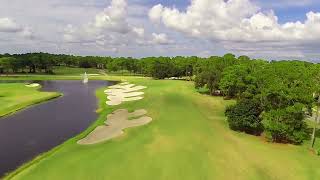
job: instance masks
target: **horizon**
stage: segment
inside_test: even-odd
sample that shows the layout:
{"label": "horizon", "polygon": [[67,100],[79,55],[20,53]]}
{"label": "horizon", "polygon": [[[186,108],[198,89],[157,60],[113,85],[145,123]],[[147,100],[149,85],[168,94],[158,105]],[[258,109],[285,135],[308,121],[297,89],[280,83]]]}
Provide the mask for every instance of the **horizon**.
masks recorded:
{"label": "horizon", "polygon": [[[115,59],[118,58],[130,58],[140,60],[146,58],[175,58],[180,57],[187,58],[194,57],[206,59],[214,57],[223,57],[224,55],[231,54],[235,56],[235,58],[238,58],[242,56],[246,56],[247,55],[237,55],[230,53],[228,53],[220,55],[213,55],[215,54],[205,57],[196,56],[190,55],[191,56],[186,55],[186,56],[181,55],[171,56],[149,56],[139,57],[123,56],[119,56],[99,55],[85,55],[67,54],[43,52],[27,52],[25,53],[18,53],[12,54],[8,53],[0,54],[0,56],[6,57],[6,55],[10,56],[30,54],[46,54],[59,56],[62,55],[78,57],[90,57],[109,58]],[[297,61],[313,63],[315,64],[319,64],[320,62],[314,61],[307,59],[275,59],[257,58],[253,58],[249,56],[247,56],[251,60],[261,60],[269,62],[276,61]]]}
{"label": "horizon", "polygon": [[278,2],[274,0],[266,2],[261,0],[190,0],[186,1],[178,0],[173,1],[157,0],[146,1],[138,0],[92,0],[88,1],[82,0],[77,1],[73,0],[66,2],[62,0],[46,1],[41,0],[31,1],[5,0],[0,3],[0,54],[8,53],[13,54],[19,54],[37,52],[46,52],[52,54],[64,54],[82,56],[134,57],[135,58],[165,56],[163,57],[190,56],[209,57],[214,55],[221,56],[227,53],[231,53],[237,56],[245,55],[255,59],[280,60],[287,60],[291,59],[315,62],[319,62],[320,53],[317,48],[320,44],[320,1],[306,0],[301,1],[295,0]]}

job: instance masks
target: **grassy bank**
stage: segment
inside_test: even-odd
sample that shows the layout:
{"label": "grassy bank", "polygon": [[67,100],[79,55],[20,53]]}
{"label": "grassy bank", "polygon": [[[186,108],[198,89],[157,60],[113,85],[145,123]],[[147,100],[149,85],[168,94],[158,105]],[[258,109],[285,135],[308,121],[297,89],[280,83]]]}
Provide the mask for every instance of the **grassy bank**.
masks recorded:
{"label": "grassy bank", "polygon": [[[299,146],[274,144],[268,143],[256,137],[230,131],[226,123],[224,112],[226,106],[234,101],[225,101],[221,98],[202,95],[195,91],[191,82],[175,81],[162,81],[148,80],[144,78],[118,77],[105,77],[114,80],[128,80],[136,84],[148,86],[149,88],[145,90],[145,99],[135,102],[129,102],[119,106],[110,108],[104,104],[106,98],[101,88],[97,93],[100,100],[99,119],[86,131],[46,154],[31,162],[11,174],[6,178],[19,179],[113,179],[119,180],[124,179],[154,180],[161,179],[247,179],[320,179],[320,158],[309,153],[305,147]],[[148,125],[127,130],[123,136],[110,141],[94,145],[86,146],[79,145],[75,142],[83,137],[105,120],[107,114],[118,108],[127,108],[131,110],[143,108],[149,111],[148,115],[154,120]]]}
{"label": "grassy bank", "polygon": [[0,83],[0,117],[13,113],[26,107],[35,104],[40,103],[47,100],[55,98],[61,95],[60,93],[50,92],[41,92],[39,91],[39,87],[35,88],[27,87],[22,83]]}

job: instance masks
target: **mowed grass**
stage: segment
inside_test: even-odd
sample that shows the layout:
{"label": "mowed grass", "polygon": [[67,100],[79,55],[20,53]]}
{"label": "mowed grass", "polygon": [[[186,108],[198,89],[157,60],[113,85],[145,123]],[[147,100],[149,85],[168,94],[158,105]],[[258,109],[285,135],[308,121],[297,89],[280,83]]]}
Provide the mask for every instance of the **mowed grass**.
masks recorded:
{"label": "mowed grass", "polygon": [[[311,179],[320,179],[320,158],[312,154],[303,146],[284,145],[267,143],[260,138],[231,131],[227,126],[224,111],[226,106],[234,101],[225,101],[221,98],[202,95],[195,91],[191,82],[175,81],[159,81],[143,79],[134,79],[130,78],[130,82],[148,86],[144,100],[126,103],[118,107],[111,108],[104,105],[106,98],[101,88],[97,94],[100,99],[100,117],[87,131],[72,139],[48,153],[27,164],[8,176],[6,178],[39,180],[52,179],[83,179],[146,180],[177,180],[242,179],[246,180],[269,179],[288,179],[292,180]],[[127,108],[131,110],[143,108],[148,110],[148,115],[152,117],[153,121],[147,125],[127,130],[123,136],[100,144],[85,146],[77,145],[76,141],[91,131],[96,126],[103,123],[107,114],[117,108]]]}
{"label": "mowed grass", "polygon": [[24,108],[31,105],[35,104],[60,96],[60,94],[59,93],[51,92],[42,92],[38,91],[39,87],[26,87],[25,84],[21,83],[0,83],[0,117],[4,116]]}
{"label": "mowed grass", "polygon": [[100,74],[102,70],[97,69],[93,68],[81,68],[69,67],[61,66],[57,66],[53,68],[53,71],[55,75],[80,75],[85,73],[86,72],[88,74]]}

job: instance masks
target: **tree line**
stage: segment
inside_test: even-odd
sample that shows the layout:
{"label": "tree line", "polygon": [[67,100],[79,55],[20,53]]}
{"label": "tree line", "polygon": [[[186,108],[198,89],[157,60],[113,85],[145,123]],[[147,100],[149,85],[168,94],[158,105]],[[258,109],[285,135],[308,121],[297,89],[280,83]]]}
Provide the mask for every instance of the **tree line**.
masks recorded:
{"label": "tree line", "polygon": [[[314,107],[318,106],[319,93],[320,65],[302,61],[279,61],[251,60],[249,57],[241,56],[237,58],[232,54],[228,54],[223,57],[213,57],[197,63],[194,70],[196,74],[195,83],[196,88],[207,88],[210,95],[219,94],[223,96],[227,99],[236,99],[236,104],[228,107],[225,112],[229,126],[233,130],[255,135],[263,135],[272,142],[283,143],[301,144],[305,140],[310,138],[310,130],[307,125],[305,120],[306,116],[311,116],[314,112]],[[314,143],[315,137],[316,123],[312,135]],[[317,116],[315,122],[319,121]]]}
{"label": "tree line", "polygon": [[54,74],[54,68],[59,66],[85,68],[93,68],[106,70],[108,72],[112,72],[127,71],[131,73],[147,76],[151,76],[157,79],[161,79],[169,77],[193,76],[193,66],[199,58],[197,57],[175,57],[171,58],[167,57],[150,57],[139,59],[128,57],[115,57],[117,58],[110,57],[88,56],[77,56],[60,54],[60,55],[44,53],[28,53],[26,54],[14,54],[12,55],[8,54],[0,55],[0,74],[21,73],[41,73]]}
{"label": "tree line", "polygon": [[54,74],[54,67],[60,66],[103,69],[109,72],[126,71],[133,73],[152,77],[156,79],[163,79],[173,77],[188,77],[193,80],[197,89],[206,89],[208,94],[213,95],[220,95],[227,99],[236,99],[236,104],[231,106],[226,109],[226,114],[229,127],[233,130],[255,135],[263,135],[272,142],[300,144],[309,137],[310,133],[305,121],[305,117],[314,113],[314,107],[319,105],[317,102],[320,92],[319,82],[320,78],[320,65],[302,61],[269,61],[258,59],[251,59],[246,56],[237,57],[232,54],[227,54],[221,57],[217,56],[213,56],[208,58],[192,57],[148,57],[139,59],[128,57],[119,57],[115,58],[109,57],[59,55],[44,53],[29,53],[27,54],[8,54],[0,55],[0,73],[49,73]]}

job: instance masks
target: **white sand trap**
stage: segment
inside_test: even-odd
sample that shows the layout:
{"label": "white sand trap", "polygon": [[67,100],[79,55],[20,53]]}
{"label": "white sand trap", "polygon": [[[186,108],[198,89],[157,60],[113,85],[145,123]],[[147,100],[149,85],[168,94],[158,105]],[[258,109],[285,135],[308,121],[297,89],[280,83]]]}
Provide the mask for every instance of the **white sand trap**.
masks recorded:
{"label": "white sand trap", "polygon": [[124,97],[122,101],[127,102],[131,101],[135,101],[143,99],[143,97],[139,96],[137,97],[133,97],[125,98]]}
{"label": "white sand trap", "polygon": [[119,93],[123,93],[124,90],[120,89],[108,89],[103,92],[108,95],[110,94]]}
{"label": "white sand trap", "polygon": [[[113,138],[117,137],[123,134],[123,130],[132,127],[141,126],[150,123],[152,120],[152,118],[144,115],[148,112],[147,111],[143,109],[137,110],[132,113],[129,113],[128,110],[124,109],[120,109],[115,111],[111,114],[107,116],[107,118],[106,125],[100,126],[98,127],[84,138],[80,140],[76,143],[86,145],[94,144],[109,140]],[[134,118],[136,119],[131,119]]]}
{"label": "white sand trap", "polygon": [[129,88],[131,88],[136,85],[132,84],[127,84],[123,85],[119,84],[120,85],[115,85],[108,87],[111,89],[121,89],[125,90]]}
{"label": "white sand trap", "polygon": [[34,83],[25,85],[27,87],[37,87],[41,85],[37,83]]}
{"label": "white sand trap", "polygon": [[105,102],[107,103],[105,104],[112,106],[114,106],[122,104],[122,102],[126,102],[135,101],[143,99],[144,98],[140,96],[134,97],[127,97],[111,96],[106,97],[110,100]]}
{"label": "white sand trap", "polygon": [[133,84],[125,83],[121,83],[121,84],[108,87],[110,88],[104,91],[104,93],[108,95],[107,97],[108,101],[106,101],[106,104],[111,106],[120,105],[122,102],[135,101],[143,99],[143,96],[144,92],[140,92],[138,91],[147,88],[144,86],[136,86]]}
{"label": "white sand trap", "polygon": [[110,101],[106,101],[106,104],[110,106],[114,106],[122,104],[122,101],[119,101],[114,100]]}
{"label": "white sand trap", "polygon": [[122,98],[132,97],[144,95],[144,92],[132,92],[128,93],[110,93],[108,97],[108,100],[110,96],[111,98],[114,97],[124,97]]}
{"label": "white sand trap", "polygon": [[138,91],[148,88],[144,86],[137,86],[130,88],[128,88],[124,89],[117,86],[117,88],[108,89],[104,91],[106,94],[119,93],[127,93],[137,91]]}
{"label": "white sand trap", "polygon": [[129,84],[125,85],[122,85],[122,89],[126,90],[127,89],[131,88],[135,86],[134,84]]}

